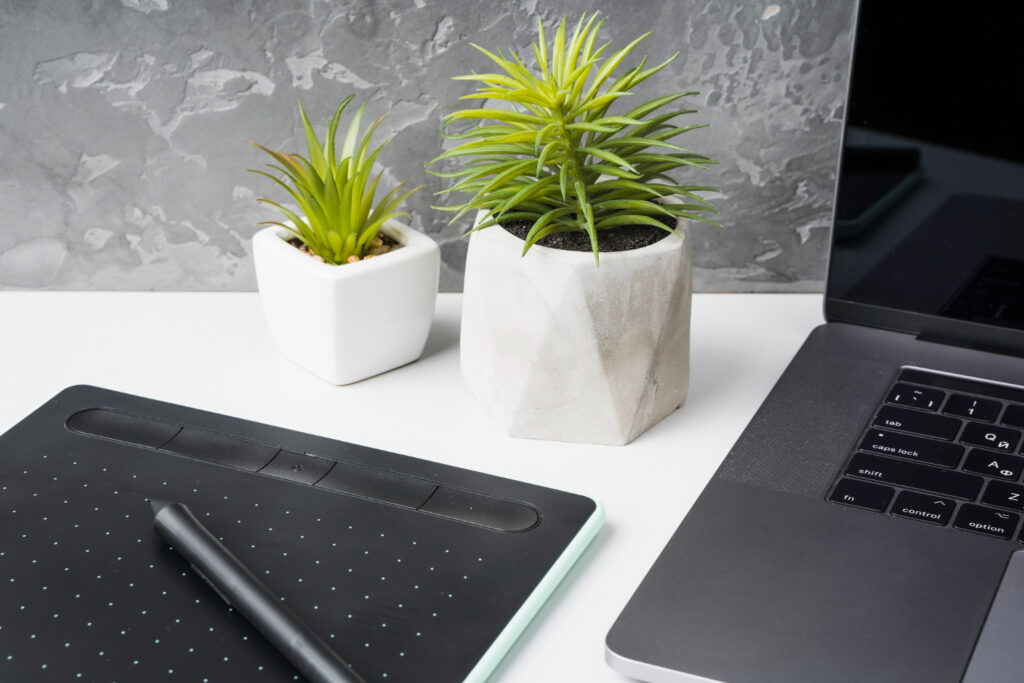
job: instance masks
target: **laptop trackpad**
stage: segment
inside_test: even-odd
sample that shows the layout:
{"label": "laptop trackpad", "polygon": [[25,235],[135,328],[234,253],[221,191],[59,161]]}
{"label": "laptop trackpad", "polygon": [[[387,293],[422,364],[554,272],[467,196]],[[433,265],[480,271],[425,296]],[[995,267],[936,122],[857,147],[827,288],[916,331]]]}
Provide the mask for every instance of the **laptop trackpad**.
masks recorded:
{"label": "laptop trackpad", "polygon": [[1024,650],[1020,646],[1021,635],[1024,631],[1024,550],[1012,554],[963,679],[963,683],[1015,683],[1021,681],[1021,673],[1024,669]]}

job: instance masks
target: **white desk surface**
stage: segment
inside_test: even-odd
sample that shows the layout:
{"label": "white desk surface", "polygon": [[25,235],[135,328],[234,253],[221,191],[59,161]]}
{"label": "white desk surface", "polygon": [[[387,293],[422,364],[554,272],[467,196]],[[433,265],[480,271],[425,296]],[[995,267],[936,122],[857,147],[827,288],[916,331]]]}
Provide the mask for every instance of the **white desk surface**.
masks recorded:
{"label": "white desk surface", "polygon": [[822,321],[822,296],[801,294],[699,294],[693,297],[691,383],[686,405],[625,448],[514,439],[504,435],[464,388],[458,367],[458,338],[461,295],[441,294],[426,351],[418,362],[348,387],[331,387],[287,361],[274,349],[255,293],[125,293],[0,291],[0,432],[5,431],[67,385],[91,384],[585,494],[602,502],[608,515],[600,534],[494,673],[493,682],[624,682],[604,664],[604,638],[613,621],[810,330]]}

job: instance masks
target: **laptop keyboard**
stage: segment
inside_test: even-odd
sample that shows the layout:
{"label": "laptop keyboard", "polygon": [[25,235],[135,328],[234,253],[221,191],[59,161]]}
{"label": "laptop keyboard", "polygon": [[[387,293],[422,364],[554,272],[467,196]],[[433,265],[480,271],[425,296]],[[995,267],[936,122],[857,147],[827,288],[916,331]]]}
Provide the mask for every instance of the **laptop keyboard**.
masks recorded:
{"label": "laptop keyboard", "polygon": [[901,370],[830,493],[829,501],[935,524],[1024,543],[1024,529],[1019,529],[1024,506],[1024,486],[1020,483],[1024,462],[1021,443],[1024,430],[1024,388],[1016,388],[907,368]]}

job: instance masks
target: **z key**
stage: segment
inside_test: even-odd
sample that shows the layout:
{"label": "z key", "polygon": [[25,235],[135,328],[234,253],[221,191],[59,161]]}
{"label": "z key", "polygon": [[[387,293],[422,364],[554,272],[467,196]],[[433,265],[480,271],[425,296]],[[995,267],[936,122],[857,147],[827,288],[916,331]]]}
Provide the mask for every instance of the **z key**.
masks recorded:
{"label": "z key", "polygon": [[1017,511],[1024,511],[1024,487],[999,481],[990,481],[982,498],[981,502],[988,505],[992,505]]}

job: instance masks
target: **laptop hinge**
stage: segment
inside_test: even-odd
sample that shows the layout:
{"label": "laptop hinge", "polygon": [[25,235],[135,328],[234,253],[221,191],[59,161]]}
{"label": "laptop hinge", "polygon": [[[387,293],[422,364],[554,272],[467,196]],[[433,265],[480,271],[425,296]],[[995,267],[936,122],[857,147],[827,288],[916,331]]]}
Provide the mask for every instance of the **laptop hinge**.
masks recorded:
{"label": "laptop hinge", "polygon": [[917,335],[916,340],[971,349],[981,351],[1024,358],[1024,349],[1016,348],[983,342],[978,340],[945,333],[941,334],[925,331]]}

